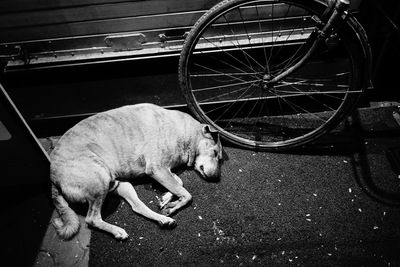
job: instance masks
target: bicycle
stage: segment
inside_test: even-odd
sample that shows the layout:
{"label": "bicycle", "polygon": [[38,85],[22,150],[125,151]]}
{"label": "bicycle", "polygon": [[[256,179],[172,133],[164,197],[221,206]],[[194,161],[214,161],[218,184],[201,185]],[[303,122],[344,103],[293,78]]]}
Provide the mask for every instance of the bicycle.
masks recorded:
{"label": "bicycle", "polygon": [[267,151],[278,151],[295,148],[309,143],[337,127],[354,109],[361,94],[369,86],[369,77],[371,54],[365,31],[355,18],[348,12],[349,0],[224,0],[206,12],[196,23],[187,36],[183,47],[179,63],[179,77],[180,85],[190,109],[200,121],[210,124],[219,131],[223,139],[245,148]]}

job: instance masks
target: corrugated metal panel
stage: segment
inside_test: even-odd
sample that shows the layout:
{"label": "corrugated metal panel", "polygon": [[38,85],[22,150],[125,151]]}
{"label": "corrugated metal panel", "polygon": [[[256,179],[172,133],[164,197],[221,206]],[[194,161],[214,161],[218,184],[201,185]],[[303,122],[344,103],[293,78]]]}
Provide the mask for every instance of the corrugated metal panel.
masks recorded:
{"label": "corrugated metal panel", "polygon": [[[134,0],[128,1],[106,0],[2,0],[0,4],[0,58],[8,58],[7,70],[13,69],[39,67],[51,67],[55,64],[83,64],[95,62],[122,60],[178,55],[181,51],[184,38],[192,26],[203,13],[220,1],[218,0]],[[295,8],[289,10],[283,6],[280,13],[280,4],[274,4],[275,16],[285,18],[280,21],[282,29],[291,25],[297,25],[296,20],[302,19],[303,11]],[[211,33],[213,38],[221,38],[219,31],[223,32],[226,22],[221,21],[220,25]],[[255,9],[243,7],[242,13],[248,18],[257,15]],[[260,12],[271,12],[269,5],[259,7]],[[249,21],[247,27],[258,29],[258,24]],[[231,23],[241,19],[233,14],[229,18]],[[254,34],[253,38],[268,38],[268,31],[261,36]],[[240,33],[244,29],[239,29],[235,32]]]}
{"label": "corrugated metal panel", "polygon": [[[199,11],[203,11],[209,8],[218,1],[194,1],[170,0],[166,1],[154,0],[146,1],[119,1],[121,2],[110,1],[101,4],[89,2],[85,5],[45,8],[38,10],[33,10],[25,11],[23,10],[6,13],[2,12],[0,16],[0,39],[5,42],[34,40],[65,37],[133,31],[150,29],[165,28],[184,26],[189,26],[197,19]],[[15,5],[14,1],[10,0],[5,0],[11,5]]]}
{"label": "corrugated metal panel", "polygon": [[[14,56],[9,62],[9,66],[59,63],[71,61],[85,61],[135,56],[141,57],[175,53],[179,51],[176,43],[181,44],[185,33],[205,11],[220,1],[217,0],[157,0],[135,1],[100,0],[38,0],[34,1],[20,0],[2,0],[0,4],[0,55],[9,55]],[[120,43],[110,42],[110,40],[122,40],[120,36],[127,36],[129,40],[124,47]],[[21,50],[19,56],[14,55]],[[172,35],[172,39],[167,37]]]}

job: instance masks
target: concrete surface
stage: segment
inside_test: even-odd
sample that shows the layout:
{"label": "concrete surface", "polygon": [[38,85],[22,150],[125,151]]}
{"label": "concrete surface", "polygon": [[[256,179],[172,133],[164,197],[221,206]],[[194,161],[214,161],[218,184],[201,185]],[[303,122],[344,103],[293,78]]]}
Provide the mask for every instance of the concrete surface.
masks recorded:
{"label": "concrete surface", "polygon": [[[91,234],[82,216],[80,216],[81,228],[79,234],[70,240],[68,241],[64,241],[59,238],[56,233],[53,226],[50,223],[46,232],[38,255],[34,266],[79,266],[81,267],[88,266],[90,237]],[[56,216],[54,211],[52,217]]]}
{"label": "concrete surface", "polygon": [[[58,237],[54,228],[49,220],[46,231],[39,250],[34,266],[79,266],[81,267],[88,266],[89,256],[89,251],[91,232],[86,223],[83,216],[78,214],[81,225],[79,233],[70,240],[66,241],[62,240]],[[39,140],[47,152],[51,151],[59,137],[50,137]],[[56,216],[56,212],[53,210],[51,217],[52,218]]]}
{"label": "concrete surface", "polygon": [[[49,224],[34,266],[213,266],[217,265],[240,266],[256,265],[271,266],[399,266],[400,232],[400,208],[378,194],[384,192],[391,196],[400,197],[400,179],[387,160],[385,152],[390,148],[400,147],[399,131],[347,132],[343,135],[326,136],[323,143],[289,153],[262,153],[226,147],[226,156],[220,183],[206,183],[193,171],[179,172],[186,188],[193,194],[193,203],[174,216],[179,223],[175,230],[162,230],[154,223],[133,213],[124,201],[112,196],[107,199],[103,209],[103,218],[126,229],[130,236],[127,241],[118,241],[108,234],[95,229],[89,230],[81,217],[82,226],[78,236],[69,241],[60,241]],[[157,198],[164,189],[147,179],[136,181],[135,186],[140,198],[153,210],[157,210]],[[58,138],[41,139],[48,152]],[[374,185],[372,189],[365,185]]]}
{"label": "concrete surface", "polygon": [[[159,229],[157,225],[133,213],[125,202],[110,198],[104,212],[107,221],[125,228],[131,237],[125,242],[117,241],[109,234],[93,230],[89,266],[247,266],[251,265],[274,266],[400,266],[400,230],[400,209],[379,202],[368,195],[359,185],[358,179],[371,179],[378,182],[379,186],[389,185],[388,191],[400,192],[400,179],[391,171],[384,154],[385,146],[399,145],[399,138],[386,138],[363,139],[365,153],[347,142],[339,148],[334,147],[323,152],[313,153],[309,149],[302,154],[283,154],[259,153],[232,148],[225,148],[229,159],[224,163],[221,181],[215,184],[204,182],[192,171],[186,171],[180,175],[186,188],[193,194],[193,204],[175,215],[179,226],[171,231]],[[136,187],[139,197],[153,209],[157,210],[157,196],[161,191],[145,181]]]}

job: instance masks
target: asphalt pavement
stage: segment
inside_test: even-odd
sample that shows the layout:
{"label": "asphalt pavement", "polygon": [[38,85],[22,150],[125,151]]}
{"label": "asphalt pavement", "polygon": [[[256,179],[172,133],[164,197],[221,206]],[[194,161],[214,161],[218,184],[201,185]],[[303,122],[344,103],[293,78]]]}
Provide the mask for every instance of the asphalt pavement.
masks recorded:
{"label": "asphalt pavement", "polygon": [[[250,265],[281,266],[400,266],[400,208],[384,197],[398,197],[400,190],[400,178],[387,158],[387,150],[397,150],[400,146],[398,133],[374,132],[361,135],[352,133],[330,139],[327,143],[305,148],[289,153],[269,153],[244,150],[238,148],[226,147],[221,179],[218,183],[208,183],[192,170],[186,170],[179,174],[185,186],[193,196],[193,203],[173,216],[179,224],[174,230],[162,230],[154,223],[134,213],[126,202],[115,197],[108,197],[103,212],[105,220],[123,227],[130,236],[127,241],[117,241],[109,234],[93,229],[90,244],[89,266],[246,266]],[[152,210],[158,210],[157,199],[163,191],[160,187],[148,180],[141,180],[134,184],[139,196]]]}

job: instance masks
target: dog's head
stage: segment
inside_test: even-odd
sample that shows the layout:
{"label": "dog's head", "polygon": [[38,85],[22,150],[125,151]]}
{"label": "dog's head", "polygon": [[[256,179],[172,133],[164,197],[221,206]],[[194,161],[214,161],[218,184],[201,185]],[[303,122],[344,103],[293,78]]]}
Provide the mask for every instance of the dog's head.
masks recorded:
{"label": "dog's head", "polygon": [[222,146],[220,140],[218,131],[213,130],[207,125],[202,125],[201,136],[198,146],[194,169],[201,174],[204,179],[212,181],[218,180],[220,176],[220,167],[222,159]]}

